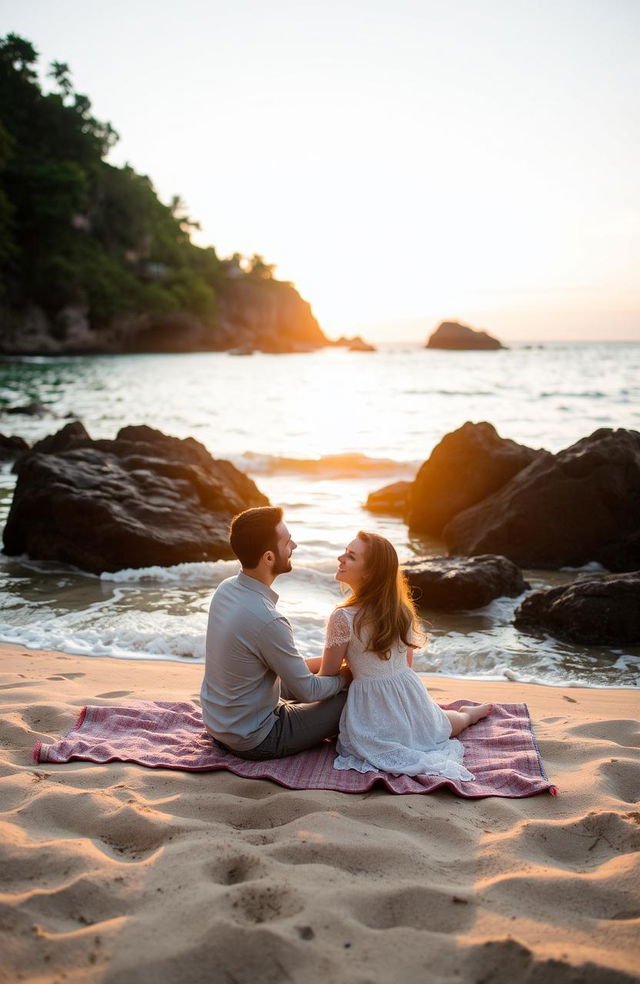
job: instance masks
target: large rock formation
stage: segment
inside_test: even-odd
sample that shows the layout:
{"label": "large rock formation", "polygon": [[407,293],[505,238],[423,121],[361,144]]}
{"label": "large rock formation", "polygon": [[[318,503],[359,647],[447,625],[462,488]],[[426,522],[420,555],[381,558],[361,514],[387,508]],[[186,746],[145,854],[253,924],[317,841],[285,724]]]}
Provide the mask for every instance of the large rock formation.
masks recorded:
{"label": "large rock formation", "polygon": [[422,465],[410,490],[408,499],[407,522],[413,531],[440,535],[444,527],[454,516],[485,498],[500,488],[516,474],[531,463],[541,452],[500,437],[493,426],[486,422],[476,423],[466,422],[463,426],[445,436],[433,450],[428,460]]}
{"label": "large rock formation", "polygon": [[213,459],[205,447],[191,438],[181,440],[144,426],[121,428],[115,440],[90,440],[81,426],[73,423],[40,450],[23,455],[17,466],[18,478],[4,533],[4,551],[11,555],[28,554],[31,558],[62,561],[94,573],[122,569],[228,558],[232,556],[227,539],[228,524],[233,515],[248,507],[269,504],[267,499],[249,478],[227,461]]}
{"label": "large rock formation", "polygon": [[425,346],[427,348],[454,350],[494,350],[506,348],[503,344],[496,338],[484,331],[475,329],[457,322],[446,322],[442,322],[429,338]]}
{"label": "large rock formation", "polygon": [[613,646],[640,645],[640,570],[628,573],[582,577],[571,584],[536,592],[526,598],[515,613],[515,624],[518,629],[526,631],[544,631],[558,638],[579,644]]}
{"label": "large rock formation", "polygon": [[489,552],[502,554],[523,567],[552,568],[581,565],[596,560],[611,571],[626,571],[640,568],[640,432],[630,430],[602,428],[556,455],[544,452],[499,491],[456,516],[444,529],[444,538],[451,553],[473,555]]}
{"label": "large rock formation", "polygon": [[529,588],[518,567],[502,556],[483,555],[471,558],[452,557],[446,558],[440,557],[412,560],[405,563],[403,569],[412,588],[414,599],[419,606],[434,610],[448,611],[480,608],[500,596],[517,596]]}

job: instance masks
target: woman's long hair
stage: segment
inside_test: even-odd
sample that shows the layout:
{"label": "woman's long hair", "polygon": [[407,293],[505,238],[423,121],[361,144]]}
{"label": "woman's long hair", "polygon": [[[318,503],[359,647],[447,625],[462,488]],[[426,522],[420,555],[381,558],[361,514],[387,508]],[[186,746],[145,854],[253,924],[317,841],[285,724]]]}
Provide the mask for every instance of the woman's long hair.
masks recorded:
{"label": "woman's long hair", "polygon": [[399,640],[408,647],[415,644],[414,634],[420,636],[416,611],[405,575],[400,569],[396,550],[390,542],[378,534],[359,531],[357,537],[365,544],[365,575],[361,584],[339,607],[360,607],[354,619],[354,632],[361,638],[360,632],[365,623],[369,634],[367,649],[382,659],[390,659],[391,649]]}

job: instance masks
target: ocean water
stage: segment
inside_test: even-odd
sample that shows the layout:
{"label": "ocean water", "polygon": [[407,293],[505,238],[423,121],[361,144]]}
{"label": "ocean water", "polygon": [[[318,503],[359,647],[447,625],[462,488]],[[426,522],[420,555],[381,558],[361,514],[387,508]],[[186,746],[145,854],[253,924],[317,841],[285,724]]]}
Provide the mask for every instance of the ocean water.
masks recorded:
{"label": "ocean water", "polygon": [[[178,437],[195,436],[217,457],[227,458],[251,475],[272,502],[283,506],[297,547],[294,572],[276,581],[282,611],[291,619],[300,651],[309,656],[321,653],[325,619],[340,595],[334,579],[336,556],[360,528],[378,531],[392,539],[402,559],[445,551],[438,541],[410,535],[401,520],[367,513],[362,506],[369,492],[393,481],[411,478],[437,442],[467,420],[492,422],[502,436],[556,452],[600,427],[640,428],[640,343],[558,343],[521,345],[499,352],[442,352],[411,345],[382,345],[375,354],[330,349],[309,354],[233,356],[225,353],[10,359],[0,362],[0,431],[33,441],[56,431],[72,416],[82,420],[92,437],[113,437],[121,425],[145,423]],[[90,655],[202,661],[208,604],[215,585],[238,569],[232,562],[190,564],[166,569],[125,570],[98,578],[61,565],[0,556],[0,640]],[[449,675],[596,686],[637,686],[640,679],[640,650],[580,647],[515,631],[512,616],[521,599],[498,599],[482,610],[452,614],[425,613],[430,643],[415,661],[419,671]],[[525,571],[534,589],[564,582],[580,575],[572,571]],[[15,480],[8,465],[0,473],[0,525],[4,524]],[[41,418],[5,414],[4,408],[33,400],[44,403],[49,413]]]}

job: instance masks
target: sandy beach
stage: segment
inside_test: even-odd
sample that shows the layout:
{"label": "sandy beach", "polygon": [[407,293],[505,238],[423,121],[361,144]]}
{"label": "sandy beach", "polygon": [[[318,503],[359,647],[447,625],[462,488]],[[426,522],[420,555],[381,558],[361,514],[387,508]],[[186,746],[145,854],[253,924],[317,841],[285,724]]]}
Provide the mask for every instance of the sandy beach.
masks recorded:
{"label": "sandy beach", "polygon": [[593,690],[427,678],[435,700],[527,701],[547,773],[560,792],[519,799],[463,800],[443,791],[431,795],[395,796],[379,788],[362,795],[286,790],[268,781],[243,779],[226,772],[190,774],[123,764],[38,766],[31,760],[35,740],[53,741],[70,728],[84,704],[117,703],[132,699],[198,699],[202,666],[80,657],[2,645],[1,810],[0,888],[2,949],[0,981],[75,982],[343,982],[618,982],[640,980],[640,914],[638,850],[640,846],[640,734],[637,691]]}

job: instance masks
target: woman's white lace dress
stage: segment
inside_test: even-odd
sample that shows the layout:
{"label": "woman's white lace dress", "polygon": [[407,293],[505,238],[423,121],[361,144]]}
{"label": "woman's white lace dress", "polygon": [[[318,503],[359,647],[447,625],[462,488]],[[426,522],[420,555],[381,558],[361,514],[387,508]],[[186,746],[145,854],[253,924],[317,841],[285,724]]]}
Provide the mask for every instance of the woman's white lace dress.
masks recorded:
{"label": "woman's white lace dress", "polygon": [[451,726],[447,716],[428,694],[419,677],[406,662],[407,647],[400,642],[394,647],[388,660],[384,660],[366,649],[367,632],[365,627],[361,630],[364,642],[354,632],[353,621],[357,608],[337,608],[330,617],[327,632],[327,646],[347,644],[346,658],[353,675],[345,706],[341,716],[334,768],[341,770],[353,769],[361,772],[382,771],[398,775],[440,775],[447,778],[468,781],[474,778],[462,763],[463,747],[460,741],[450,738]]}

